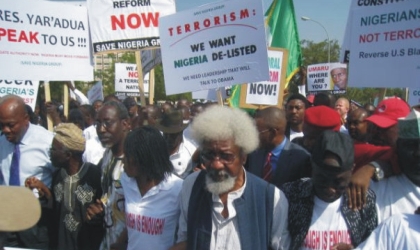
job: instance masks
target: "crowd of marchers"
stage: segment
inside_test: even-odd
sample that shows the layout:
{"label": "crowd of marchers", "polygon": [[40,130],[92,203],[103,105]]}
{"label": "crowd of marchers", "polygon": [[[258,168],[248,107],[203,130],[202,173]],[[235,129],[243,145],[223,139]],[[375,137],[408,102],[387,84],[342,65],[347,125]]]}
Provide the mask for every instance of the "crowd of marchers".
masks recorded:
{"label": "crowd of marchers", "polygon": [[[410,107],[404,100],[392,96],[376,105],[355,106],[346,98],[323,93],[308,98],[299,94],[289,95],[281,108],[272,106],[252,111],[225,106],[215,103],[191,103],[186,99],[155,105],[141,105],[131,96],[121,101],[113,94],[92,103],[79,91],[70,85],[76,97],[70,101],[68,116],[64,115],[62,104],[54,101],[40,104],[34,111],[19,96],[7,95],[0,98],[0,186],[17,186],[31,190],[41,206],[40,219],[28,229],[15,232],[10,225],[24,223],[18,218],[5,222],[6,214],[0,215],[0,247],[40,249],[132,250],[145,249],[381,249],[420,249],[420,106]],[[2,213],[10,213],[10,206],[26,206],[17,199],[2,201]],[[24,217],[31,214],[33,207],[24,207]],[[53,131],[46,130],[47,120],[52,121]]]}

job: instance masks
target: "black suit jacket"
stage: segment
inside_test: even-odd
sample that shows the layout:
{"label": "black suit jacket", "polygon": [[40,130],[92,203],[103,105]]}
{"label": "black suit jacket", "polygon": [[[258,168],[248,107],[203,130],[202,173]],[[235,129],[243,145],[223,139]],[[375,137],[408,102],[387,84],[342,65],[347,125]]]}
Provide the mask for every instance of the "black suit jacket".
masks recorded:
{"label": "black suit jacket", "polygon": [[[300,146],[293,143],[287,139],[285,146],[281,152],[277,162],[277,167],[275,172],[272,176],[271,183],[280,188],[282,184],[288,182],[295,181],[301,178],[306,177],[310,177],[311,175],[310,155],[305,149]],[[245,167],[248,171],[261,178],[262,178],[263,169],[268,152],[263,149],[257,149],[257,150],[249,154],[247,160]]]}

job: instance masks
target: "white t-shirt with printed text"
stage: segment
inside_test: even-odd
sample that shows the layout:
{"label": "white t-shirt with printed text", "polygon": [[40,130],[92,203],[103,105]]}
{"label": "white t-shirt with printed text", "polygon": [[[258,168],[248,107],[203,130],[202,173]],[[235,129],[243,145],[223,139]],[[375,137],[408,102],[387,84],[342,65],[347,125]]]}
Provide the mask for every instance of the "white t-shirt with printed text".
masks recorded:
{"label": "white t-shirt with printed text", "polygon": [[337,243],[344,243],[351,244],[350,232],[343,216],[341,212],[340,207],[343,197],[331,203],[328,203],[315,196],[313,213],[310,226],[303,244],[300,249],[305,250],[328,250]]}
{"label": "white t-shirt with printed text", "polygon": [[128,250],[150,249],[157,250],[161,249],[166,250],[170,248],[175,242],[175,232],[180,212],[179,200],[179,196],[182,186],[183,180],[172,174],[156,186],[152,187],[143,197],[140,193],[136,180],[127,176],[124,172],[121,179],[124,192],[125,200],[126,224],[128,235]]}

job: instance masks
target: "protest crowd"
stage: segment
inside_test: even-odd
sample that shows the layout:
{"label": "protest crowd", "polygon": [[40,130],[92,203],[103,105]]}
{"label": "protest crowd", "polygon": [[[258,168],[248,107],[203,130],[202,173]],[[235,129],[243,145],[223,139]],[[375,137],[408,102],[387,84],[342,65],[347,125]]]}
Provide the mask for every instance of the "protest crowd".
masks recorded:
{"label": "protest crowd", "polygon": [[[235,0],[211,3],[179,12],[174,0],[86,1],[85,5],[42,1],[14,0],[3,2],[0,11],[0,59],[2,63],[0,88],[0,250],[38,249],[55,250],[175,250],[241,249],[245,250],[282,249],[289,250],[420,249],[420,101],[419,76],[420,1],[351,1],[347,31],[340,62],[330,62],[330,41],[328,36],[328,63],[304,65],[297,31],[292,0],[273,0],[268,9],[262,9],[261,1]],[[367,104],[350,99],[349,87],[380,88],[384,91]],[[167,96],[191,92],[192,98],[180,97],[177,101],[155,100],[155,80],[165,85],[165,99],[178,99]],[[91,60],[93,56],[102,56],[113,52],[108,68],[116,78],[110,77]],[[64,86],[63,97],[51,96],[50,81]],[[388,87],[406,88],[405,98],[385,94]],[[78,90],[74,82],[98,80],[88,91]],[[132,52],[137,64],[119,63],[126,60],[124,52]],[[157,64],[163,73],[154,75]],[[209,98],[196,98],[193,94],[205,95]],[[114,84],[115,89],[108,87],[108,80]],[[223,96],[224,87],[232,89]],[[408,99],[409,91],[416,97]]]}
{"label": "protest crowd", "polygon": [[[44,108],[34,114],[19,96],[7,95],[0,98],[0,126],[2,130],[0,153],[0,184],[6,186],[21,186],[31,190],[38,199],[41,209],[40,217],[34,226],[22,231],[2,233],[3,246],[37,249],[333,249],[419,249],[418,241],[420,221],[416,211],[420,205],[420,111],[418,105],[411,109],[404,100],[394,97],[383,100],[371,114],[362,107],[352,108],[347,98],[320,93],[309,100],[301,94],[289,95],[282,109],[272,106],[249,113],[237,108],[221,106],[216,103],[191,103],[183,98],[174,104],[168,101],[162,105],[138,105],[134,98],[128,97],[122,101],[111,94],[93,105],[88,104],[81,93],[80,103],[74,99],[67,119],[62,115],[57,102],[47,102]],[[36,116],[49,117],[54,121],[54,132],[48,131]],[[31,207],[25,207],[24,213],[30,213]]]}

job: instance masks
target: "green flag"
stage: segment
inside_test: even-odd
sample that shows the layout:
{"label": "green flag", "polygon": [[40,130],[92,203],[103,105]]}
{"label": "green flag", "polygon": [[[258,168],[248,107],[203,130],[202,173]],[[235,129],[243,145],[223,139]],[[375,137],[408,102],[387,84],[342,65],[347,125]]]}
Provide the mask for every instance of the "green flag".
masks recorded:
{"label": "green flag", "polygon": [[[298,72],[302,62],[300,42],[295,16],[293,0],[274,0],[265,15],[266,20],[267,42],[270,47],[285,48],[289,51],[286,79],[286,89],[291,78]],[[231,97],[229,99],[230,106],[237,107],[239,106],[240,93],[241,85],[236,85],[232,87]]]}

